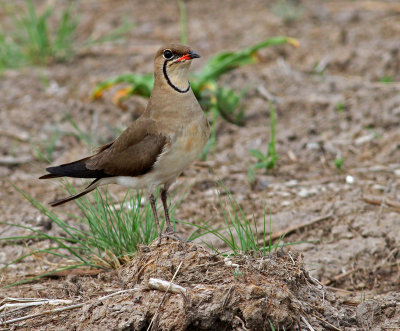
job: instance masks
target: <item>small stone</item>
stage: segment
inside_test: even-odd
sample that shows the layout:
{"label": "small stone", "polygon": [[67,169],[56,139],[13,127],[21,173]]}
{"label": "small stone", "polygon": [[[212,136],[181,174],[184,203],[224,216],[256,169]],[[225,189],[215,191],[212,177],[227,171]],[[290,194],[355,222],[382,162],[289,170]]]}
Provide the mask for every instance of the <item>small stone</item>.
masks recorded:
{"label": "small stone", "polygon": [[271,183],[268,179],[264,178],[259,178],[257,181],[257,189],[262,190],[266,189]]}
{"label": "small stone", "polygon": [[354,144],[358,146],[368,142],[374,139],[375,138],[375,134],[373,133],[371,133],[360,137],[356,139],[355,138]]}
{"label": "small stone", "polygon": [[306,149],[309,150],[320,150],[321,148],[320,144],[316,142],[310,142],[306,144]]}
{"label": "small stone", "polygon": [[372,188],[373,190],[382,191],[382,192],[386,190],[386,186],[377,184],[373,184],[375,185],[372,185]]}
{"label": "small stone", "polygon": [[318,189],[315,187],[311,187],[313,188],[301,188],[299,192],[297,193],[300,197],[305,198],[310,196],[315,195],[318,193]]}
{"label": "small stone", "polygon": [[208,197],[217,196],[218,196],[218,190],[214,188],[210,188],[212,189],[209,189],[204,192],[204,196]]}
{"label": "small stone", "polygon": [[340,225],[334,226],[331,231],[332,234],[335,239],[352,239],[354,236],[350,231],[347,224],[340,224]]}
{"label": "small stone", "polygon": [[353,176],[349,175],[347,175],[346,178],[346,183],[349,184],[353,184],[355,180]]}
{"label": "small stone", "polygon": [[298,181],[296,180],[291,180],[287,182],[286,181],[285,186],[290,187],[294,187],[298,185]]}

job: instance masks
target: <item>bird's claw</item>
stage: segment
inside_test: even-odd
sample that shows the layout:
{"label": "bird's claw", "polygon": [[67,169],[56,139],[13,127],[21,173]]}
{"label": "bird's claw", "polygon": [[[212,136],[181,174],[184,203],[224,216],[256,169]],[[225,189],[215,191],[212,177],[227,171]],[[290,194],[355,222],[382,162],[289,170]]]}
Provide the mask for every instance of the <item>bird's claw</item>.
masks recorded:
{"label": "bird's claw", "polygon": [[173,227],[171,226],[167,226],[165,232],[165,234],[173,234],[175,233]]}
{"label": "bird's claw", "polygon": [[166,231],[162,236],[173,240],[180,241],[186,243],[190,242],[187,239],[181,238],[176,235],[174,231],[170,232],[168,232]]}

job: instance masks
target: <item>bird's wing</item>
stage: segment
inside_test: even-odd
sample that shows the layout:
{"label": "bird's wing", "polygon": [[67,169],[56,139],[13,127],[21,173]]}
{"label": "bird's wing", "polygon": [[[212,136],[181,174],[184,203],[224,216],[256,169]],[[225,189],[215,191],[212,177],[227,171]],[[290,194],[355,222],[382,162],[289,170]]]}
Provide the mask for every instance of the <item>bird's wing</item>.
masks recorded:
{"label": "bird's wing", "polygon": [[85,161],[86,168],[93,171],[103,171],[108,176],[135,176],[142,175],[150,171],[160,155],[168,143],[167,137],[155,132],[154,127],[154,121],[145,119],[135,121],[132,126],[125,130],[121,136],[115,140],[112,144],[106,145],[100,148],[100,152]]}
{"label": "bird's wing", "polygon": [[137,176],[142,175],[150,171],[160,155],[168,143],[167,137],[159,133],[155,133],[153,120],[138,120],[134,122],[132,126],[125,130],[120,137],[108,146],[102,147],[99,153],[86,160],[86,167],[91,170],[100,170],[109,176]]}
{"label": "bird's wing", "polygon": [[95,155],[80,160],[54,167],[50,167],[45,169],[50,173],[39,178],[44,179],[66,176],[81,178],[98,178],[120,176],[137,176],[142,175],[150,171],[160,155],[168,145],[168,141],[167,137],[161,134],[157,133],[154,127],[154,121],[147,119],[138,119],[114,141],[105,145],[100,147]]}

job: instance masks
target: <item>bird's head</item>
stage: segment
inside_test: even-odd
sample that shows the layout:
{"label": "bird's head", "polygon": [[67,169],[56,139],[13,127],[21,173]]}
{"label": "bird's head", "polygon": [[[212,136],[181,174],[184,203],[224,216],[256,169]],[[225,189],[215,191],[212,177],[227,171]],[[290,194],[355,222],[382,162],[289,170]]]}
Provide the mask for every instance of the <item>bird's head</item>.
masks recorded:
{"label": "bird's head", "polygon": [[169,44],[160,48],[156,54],[155,59],[155,75],[156,81],[161,80],[157,83],[167,83],[169,87],[180,93],[184,93],[189,91],[190,87],[188,80],[189,67],[192,59],[199,58],[201,56],[187,46],[178,44]]}

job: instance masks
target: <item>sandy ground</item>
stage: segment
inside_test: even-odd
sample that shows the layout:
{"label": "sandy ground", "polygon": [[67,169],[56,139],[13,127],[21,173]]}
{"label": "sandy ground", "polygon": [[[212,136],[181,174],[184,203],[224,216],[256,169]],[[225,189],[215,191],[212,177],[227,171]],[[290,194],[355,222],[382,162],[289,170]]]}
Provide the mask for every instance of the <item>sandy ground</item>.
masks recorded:
{"label": "sandy ground", "polygon": [[[285,35],[298,38],[300,45],[297,49],[287,45],[260,51],[261,62],[237,70],[222,77],[221,82],[238,89],[251,86],[244,100],[246,119],[244,128],[220,120],[216,152],[205,162],[199,162],[186,171],[178,180],[175,191],[190,186],[190,191],[176,211],[176,218],[193,223],[212,218],[216,223],[221,222],[214,182],[221,179],[249,216],[262,225],[265,206],[270,214],[273,233],[297,225],[297,230],[284,238],[284,242],[314,241],[290,247],[303,255],[305,270],[327,287],[328,292],[337,297],[335,309],[345,309],[354,318],[335,326],[344,330],[396,329],[400,326],[399,305],[400,192],[398,186],[400,178],[400,43],[400,5],[395,1],[300,1],[301,15],[296,21],[288,22],[274,13],[274,1],[187,1],[189,44],[204,56],[193,67],[199,69],[214,52],[243,47],[272,36]],[[122,41],[97,46],[81,51],[67,62],[47,66],[6,71],[0,78],[0,194],[2,221],[32,226],[55,234],[57,230],[14,189],[15,184],[43,203],[62,196],[62,189],[52,183],[37,180],[48,163],[38,159],[35,150],[48,145],[55,127],[67,133],[58,137],[52,156],[54,164],[79,158],[92,150],[70,133],[75,131],[66,119],[67,113],[100,144],[112,140],[115,130],[121,130],[142,112],[147,100],[136,97],[126,100],[124,111],[112,103],[110,94],[95,102],[90,100],[91,93],[98,82],[123,72],[152,72],[153,53],[162,43],[179,40],[179,14],[175,2],[113,1],[83,1],[79,3],[80,22],[77,33],[82,41],[91,33],[100,34],[118,25],[122,16],[127,15],[135,25]],[[274,95],[277,112],[277,150],[279,157],[277,167],[268,173],[258,171],[254,185],[249,185],[246,165],[256,162],[249,154],[250,148],[266,152],[269,136],[269,110],[264,91]],[[45,267],[43,258],[30,258],[3,271],[0,279],[4,284],[23,275],[37,273]],[[28,251],[29,241],[16,245],[1,243],[0,265]],[[68,279],[40,280],[40,297],[59,297],[60,290],[47,293],[45,289]],[[22,296],[28,292],[26,287],[0,290],[2,296]],[[15,228],[0,224],[1,237],[17,235]],[[343,167],[339,171],[333,163],[339,157],[343,157]],[[75,210],[73,205],[65,205],[59,212]],[[180,232],[189,233],[190,227],[182,225]],[[117,188],[110,188],[116,195],[122,192]]]}

